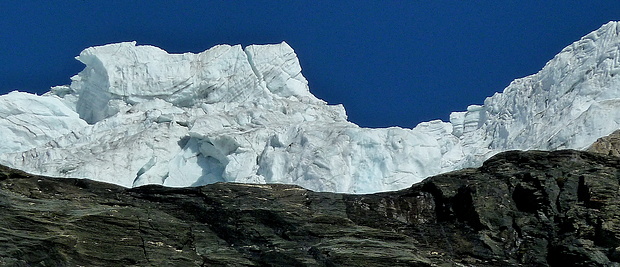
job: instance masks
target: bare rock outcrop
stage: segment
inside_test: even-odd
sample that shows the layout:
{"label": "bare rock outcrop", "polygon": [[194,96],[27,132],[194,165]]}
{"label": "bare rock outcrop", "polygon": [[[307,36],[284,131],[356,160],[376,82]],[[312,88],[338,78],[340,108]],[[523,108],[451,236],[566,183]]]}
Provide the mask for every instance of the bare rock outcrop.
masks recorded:
{"label": "bare rock outcrop", "polygon": [[479,168],[462,170],[433,177],[402,191],[363,195],[313,192],[293,185],[261,185],[222,183],[192,188],[170,188],[159,186],[146,186],[130,189],[87,180],[50,178],[31,175],[4,167],[0,168],[0,265],[6,266],[618,266],[620,259],[620,158],[585,152],[565,150],[552,152],[534,151],[512,151],[496,155]]}
{"label": "bare rock outcrop", "polygon": [[620,130],[618,130],[607,136],[600,138],[587,149],[587,151],[592,152],[599,153],[607,155],[620,157]]}

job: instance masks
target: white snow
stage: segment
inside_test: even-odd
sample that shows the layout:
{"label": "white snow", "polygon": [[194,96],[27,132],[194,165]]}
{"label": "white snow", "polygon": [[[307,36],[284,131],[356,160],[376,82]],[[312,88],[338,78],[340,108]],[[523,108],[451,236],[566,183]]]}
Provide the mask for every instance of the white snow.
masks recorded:
{"label": "white snow", "polygon": [[22,151],[37,147],[65,134],[69,133],[73,129],[79,129],[87,125],[83,120],[80,120],[77,114],[63,104],[59,98],[51,96],[45,97],[14,91],[0,97],[0,153]]}
{"label": "white snow", "polygon": [[295,53],[287,44],[240,46],[219,45],[201,53],[170,54],[154,46],[136,46],[135,42],[113,44],[85,49],[77,58],[86,65],[84,70],[72,78],[72,85],[55,87],[42,97],[16,91],[0,97],[0,163],[30,172],[52,176],[87,178],[131,187],[147,184],[161,184],[175,187],[200,185],[217,182],[289,183],[320,191],[363,193],[401,189],[432,175],[465,167],[476,166],[498,152],[515,149],[583,149],[600,137],[620,128],[620,28],[618,22],[611,22],[564,49],[538,73],[512,82],[504,91],[486,99],[483,105],[470,105],[465,112],[452,112],[450,122],[434,121],[421,123],[411,130],[395,127],[383,129],[361,128],[347,120],[344,108],[339,105],[328,105],[311,94]]}

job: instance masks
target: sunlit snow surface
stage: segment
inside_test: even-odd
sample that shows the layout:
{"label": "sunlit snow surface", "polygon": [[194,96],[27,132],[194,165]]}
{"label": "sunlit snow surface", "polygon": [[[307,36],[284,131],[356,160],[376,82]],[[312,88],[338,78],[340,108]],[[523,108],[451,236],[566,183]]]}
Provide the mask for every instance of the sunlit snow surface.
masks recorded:
{"label": "sunlit snow surface", "polygon": [[311,94],[294,51],[285,43],[274,45],[236,46],[220,45],[198,54],[170,54],[156,47],[123,43],[87,48],[77,58],[87,67],[72,79],[71,85],[55,87],[43,97],[16,91],[0,97],[0,163],[30,172],[52,176],[89,178],[129,187],[147,184],[161,184],[175,187],[200,185],[222,181],[260,183],[289,183],[320,191],[364,193],[401,189],[432,175],[465,167],[476,166],[498,152],[515,149],[583,149],[597,139],[620,128],[620,28],[618,23],[611,22],[564,49],[538,73],[512,82],[504,91],[486,99],[483,106],[472,105],[464,112],[451,113],[450,122],[433,121],[422,123],[412,129],[393,128],[381,129],[361,128],[347,121],[344,109],[341,105],[328,105]]}

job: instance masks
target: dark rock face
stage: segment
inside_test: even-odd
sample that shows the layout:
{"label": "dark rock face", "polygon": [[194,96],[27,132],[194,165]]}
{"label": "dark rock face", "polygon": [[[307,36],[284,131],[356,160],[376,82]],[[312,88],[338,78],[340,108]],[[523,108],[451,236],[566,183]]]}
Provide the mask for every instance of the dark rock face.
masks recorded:
{"label": "dark rock face", "polygon": [[467,169],[430,178],[406,190],[368,195],[352,195],[314,192],[288,185],[217,184],[194,188],[168,188],[153,186],[128,189],[86,180],[44,178],[5,168],[0,168],[0,266],[404,266],[620,266],[620,158],[575,151],[539,152],[513,152],[498,154],[478,169]]}

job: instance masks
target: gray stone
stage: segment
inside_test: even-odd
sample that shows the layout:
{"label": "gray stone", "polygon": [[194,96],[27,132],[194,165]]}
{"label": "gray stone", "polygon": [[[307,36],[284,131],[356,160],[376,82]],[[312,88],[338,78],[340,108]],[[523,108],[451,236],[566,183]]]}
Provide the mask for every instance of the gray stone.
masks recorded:
{"label": "gray stone", "polygon": [[152,185],[129,189],[87,180],[47,178],[28,174],[4,167],[0,167],[0,265],[7,266],[468,266],[616,266],[620,260],[620,158],[584,152],[566,150],[553,152],[531,151],[513,151],[496,155],[479,168],[457,171],[430,178],[405,190],[367,195],[357,195],[314,192],[290,185],[216,184],[192,188],[170,188]]}

